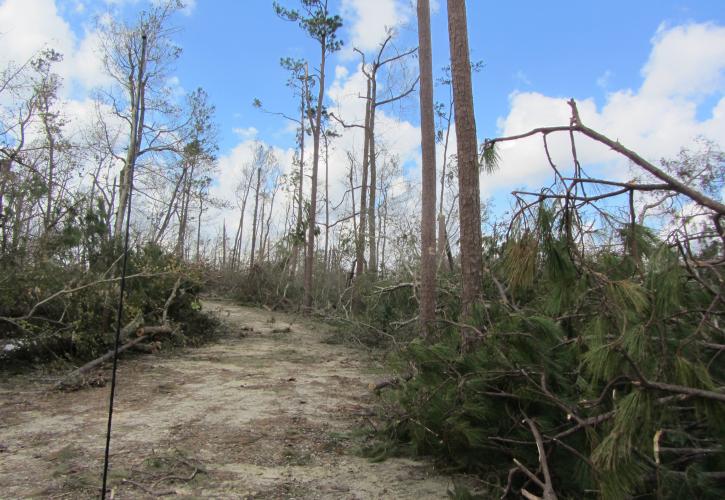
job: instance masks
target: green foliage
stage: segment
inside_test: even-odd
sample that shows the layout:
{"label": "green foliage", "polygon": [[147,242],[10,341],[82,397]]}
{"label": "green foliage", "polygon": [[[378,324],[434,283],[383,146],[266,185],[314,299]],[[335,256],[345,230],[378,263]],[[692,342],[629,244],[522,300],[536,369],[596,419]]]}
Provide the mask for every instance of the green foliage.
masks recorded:
{"label": "green foliage", "polygon": [[[7,278],[0,283],[0,316],[6,318],[0,322],[0,340],[15,347],[3,360],[6,366],[28,366],[33,363],[60,359],[81,361],[95,357],[109,349],[113,343],[118,296],[117,264],[105,269],[98,264],[97,269],[67,264],[61,260],[51,259],[33,261],[23,265],[3,263]],[[194,343],[213,334],[216,327],[213,321],[200,311],[198,295],[201,287],[200,274],[182,268],[177,258],[155,245],[148,244],[131,251],[128,267],[127,293],[125,299],[122,323],[126,324],[139,315],[143,316],[145,324],[160,324],[166,303],[178,280],[178,289],[168,311],[169,320],[179,326],[171,341],[179,343]],[[96,256],[98,262],[111,259],[101,251]]]}
{"label": "green foliage", "polygon": [[490,174],[495,172],[498,170],[500,162],[500,156],[497,148],[495,144],[488,143],[484,143],[481,148],[481,157],[480,162],[484,169],[486,173]]}
{"label": "green foliage", "polygon": [[[367,451],[376,459],[401,454],[431,455],[451,469],[468,471],[486,478],[490,496],[506,494],[514,498],[529,479],[513,463],[514,458],[543,479],[534,435],[524,419],[529,419],[541,433],[554,488],[560,498],[718,498],[725,494],[724,484],[713,476],[725,466],[725,452],[720,448],[725,432],[725,409],[720,401],[685,394],[688,388],[717,391],[725,385],[725,373],[716,353],[702,341],[721,343],[725,340],[716,320],[703,321],[703,311],[722,311],[722,304],[696,281],[688,278],[678,254],[646,229],[635,226],[636,243],[631,246],[632,227],[619,233],[622,252],[577,250],[569,241],[562,211],[542,207],[533,223],[510,238],[500,255],[492,254],[489,265],[494,273],[489,279],[506,285],[503,291],[492,285],[480,310],[487,312],[476,323],[486,336],[472,352],[461,352],[458,328],[441,328],[433,341],[414,340],[397,354],[393,363],[402,372],[414,371],[411,380],[383,395],[383,403],[391,417],[377,444]],[[685,389],[673,391],[649,387],[651,381]],[[710,449],[702,453],[686,453],[687,449]]]}
{"label": "green foliage", "polygon": [[337,39],[337,32],[342,26],[342,18],[338,15],[331,15],[328,9],[326,1],[318,0],[300,0],[301,6],[301,10],[293,9],[288,9],[277,2],[273,2],[273,7],[276,14],[283,19],[298,23],[301,28],[312,38],[325,45],[325,50],[330,53],[338,51],[342,46],[342,41]]}

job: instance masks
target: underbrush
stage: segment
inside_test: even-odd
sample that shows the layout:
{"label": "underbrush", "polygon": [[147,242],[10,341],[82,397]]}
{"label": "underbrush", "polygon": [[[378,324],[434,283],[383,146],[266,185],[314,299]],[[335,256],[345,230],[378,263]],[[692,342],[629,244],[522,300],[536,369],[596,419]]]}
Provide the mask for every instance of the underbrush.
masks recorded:
{"label": "underbrush", "polygon": [[[51,259],[28,264],[3,265],[7,276],[0,284],[0,340],[4,348],[0,354],[3,368],[16,370],[40,364],[78,362],[94,358],[110,349],[114,339],[119,294],[118,261],[110,266],[99,264],[84,268],[66,265],[58,260]],[[132,250],[129,257],[122,326],[135,322],[140,325],[161,325],[166,310],[166,319],[175,332],[171,335],[157,338],[172,345],[196,345],[213,335],[217,327],[217,321],[201,311],[199,297],[202,281],[198,271],[181,264],[175,257],[157,246],[149,244]]]}
{"label": "underbrush", "polygon": [[641,244],[642,260],[605,252],[574,262],[561,241],[549,240],[541,252],[535,275],[523,276],[503,256],[487,280],[506,284],[506,292],[482,303],[471,325],[481,335],[474,349],[463,353],[459,327],[440,328],[436,339],[411,341],[395,355],[395,364],[408,381],[384,394],[382,402],[387,424],[367,453],[375,459],[408,454],[433,456],[451,470],[473,473],[486,484],[484,495],[517,498],[524,492],[541,496],[548,487],[561,498],[722,498],[725,494],[725,396],[721,393],[725,371],[718,359],[724,338],[718,326],[702,320],[702,312],[717,305],[696,281],[688,280],[675,252],[650,238],[648,245]]}
{"label": "underbrush", "polygon": [[[348,272],[342,269],[324,272],[322,262],[318,262],[313,301],[315,305],[312,314],[318,319],[335,327],[335,332],[327,339],[331,343],[350,343],[372,348],[388,349],[398,342],[405,342],[415,337],[417,333],[415,321],[411,321],[417,314],[417,303],[416,292],[413,286],[398,286],[401,277],[395,276],[376,278],[367,273],[350,284]],[[240,304],[290,312],[300,312],[304,294],[302,269],[292,276],[285,262],[257,263],[254,267],[237,270],[219,270],[207,269],[204,273],[205,293],[230,298]]]}

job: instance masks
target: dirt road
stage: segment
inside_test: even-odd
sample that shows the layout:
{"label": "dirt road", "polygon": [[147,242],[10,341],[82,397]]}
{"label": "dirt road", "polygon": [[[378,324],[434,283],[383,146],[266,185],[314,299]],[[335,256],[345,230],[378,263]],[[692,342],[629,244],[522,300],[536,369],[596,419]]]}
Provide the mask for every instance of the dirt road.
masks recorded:
{"label": "dirt road", "polygon": [[[347,347],[325,343],[325,327],[289,316],[218,302],[206,302],[205,309],[215,310],[230,327],[230,333],[216,343],[171,356],[142,355],[120,362],[113,431],[111,477],[113,498],[152,498],[156,496],[195,498],[250,498],[411,499],[444,498],[451,481],[435,473],[429,464],[396,458],[376,465],[352,453],[357,437],[369,426],[371,398],[365,384],[375,378],[364,353]],[[0,498],[94,498],[98,495],[103,453],[108,387],[89,388],[67,393],[47,390],[48,384],[17,378],[0,382]]]}

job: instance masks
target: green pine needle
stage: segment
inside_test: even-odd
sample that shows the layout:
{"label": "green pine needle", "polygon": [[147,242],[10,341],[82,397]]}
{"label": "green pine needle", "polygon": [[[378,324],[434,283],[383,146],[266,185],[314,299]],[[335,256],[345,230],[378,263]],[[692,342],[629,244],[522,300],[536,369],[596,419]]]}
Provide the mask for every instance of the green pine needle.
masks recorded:
{"label": "green pine needle", "polygon": [[481,148],[481,163],[486,173],[491,174],[497,171],[499,167],[500,156],[496,147],[495,143],[484,142]]}

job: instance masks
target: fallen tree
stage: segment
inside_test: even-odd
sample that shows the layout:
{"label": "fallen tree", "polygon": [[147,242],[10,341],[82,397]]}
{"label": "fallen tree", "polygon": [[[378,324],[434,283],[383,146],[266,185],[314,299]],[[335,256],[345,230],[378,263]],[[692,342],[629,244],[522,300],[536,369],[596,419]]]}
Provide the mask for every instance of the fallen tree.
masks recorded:
{"label": "fallen tree", "polygon": [[[573,100],[569,102],[573,115],[569,126],[540,128],[520,135],[489,140],[483,146],[484,160],[496,160],[495,144],[542,135],[546,158],[554,173],[554,182],[538,191],[514,191],[515,205],[500,234],[486,244],[487,266],[478,315],[472,323],[481,340],[473,352],[460,352],[460,322],[445,319],[433,342],[415,339],[395,361],[403,375],[413,363],[416,375],[404,384],[392,376],[370,386],[389,389],[383,399],[390,421],[380,441],[368,451],[374,459],[409,452],[441,458],[457,470],[467,470],[485,479],[485,498],[687,498],[722,498],[725,491],[723,479],[725,420],[725,367],[721,358],[725,337],[722,319],[725,314],[725,236],[721,220],[725,215],[721,191],[725,181],[725,155],[709,142],[701,152],[684,151],[676,160],[662,161],[661,169],[620,144],[583,125]],[[604,144],[639,168],[625,182],[590,177],[577,157],[576,138],[582,135]],[[560,131],[568,135],[571,154],[570,174],[554,162],[546,138]],[[455,317],[455,311],[442,310],[441,317]]]}
{"label": "fallen tree", "polygon": [[[172,327],[168,325],[141,327],[136,330],[136,337],[119,347],[117,352],[119,354],[141,343],[151,339],[158,334],[171,334],[173,331]],[[88,373],[95,368],[113,359],[115,351],[112,349],[104,355],[85,364],[62,377],[53,387],[58,388],[63,387],[68,381],[76,379]]]}
{"label": "fallen tree", "polygon": [[178,293],[182,280],[180,276],[175,282],[173,287],[165,303],[161,316],[163,324],[156,326],[143,326],[144,318],[142,314],[137,315],[134,319],[122,328],[120,334],[121,339],[127,339],[135,334],[136,337],[126,342],[115,350],[114,349],[74,370],[63,377],[55,384],[55,388],[63,387],[69,380],[74,380],[88,373],[105,362],[113,359],[115,354],[119,354],[150,339],[159,334],[170,334],[174,331],[172,327],[168,322],[168,313],[171,306]]}

